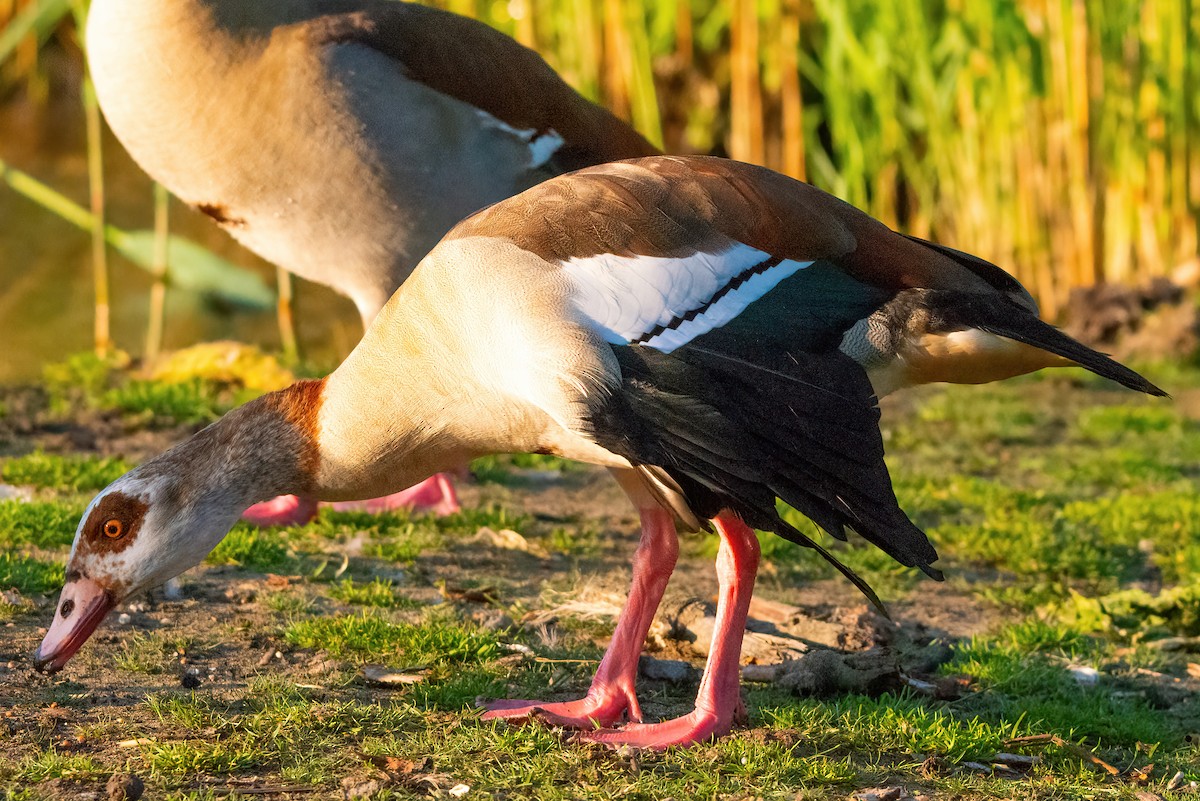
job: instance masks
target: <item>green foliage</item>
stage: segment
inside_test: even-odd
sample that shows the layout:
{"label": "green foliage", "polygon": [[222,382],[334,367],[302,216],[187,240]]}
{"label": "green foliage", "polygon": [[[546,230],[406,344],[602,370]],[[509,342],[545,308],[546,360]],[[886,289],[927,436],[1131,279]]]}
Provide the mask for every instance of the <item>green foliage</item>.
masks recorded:
{"label": "green foliage", "polygon": [[1156,595],[1140,589],[1127,589],[1100,597],[1087,597],[1074,592],[1068,601],[1053,610],[1064,626],[1074,630],[1107,633],[1127,639],[1142,641],[1168,636],[1200,637],[1200,584],[1193,583],[1164,590]]}
{"label": "green foliage", "polygon": [[73,504],[42,502],[9,501],[0,501],[0,547],[8,548],[30,545],[45,549],[68,546],[73,540],[83,509]]}
{"label": "green foliage", "polygon": [[127,373],[128,357],[122,355],[103,360],[91,354],[75,354],[62,363],[47,365],[43,375],[53,411],[62,415],[88,410],[121,412],[140,422],[160,422],[193,424],[211,422],[242,400],[244,395],[222,384],[196,377],[173,382],[139,379]]}
{"label": "green foliage", "polygon": [[162,743],[152,742],[142,747],[142,757],[152,776],[182,776],[206,773],[228,774],[270,764],[268,757],[249,748],[235,746],[223,741],[196,740],[192,741]]}
{"label": "green foliage", "polygon": [[[180,236],[171,236],[168,243],[169,283],[178,288],[211,295],[229,303],[250,309],[263,310],[272,308],[275,304],[275,294],[256,273],[237,266],[206,248]],[[124,231],[108,226],[106,233],[110,243],[125,257],[144,270],[154,269],[155,232],[150,230]]]}
{"label": "green foliage", "polygon": [[315,607],[314,599],[303,593],[282,591],[270,593],[265,599],[268,607],[274,611],[283,615],[294,616],[308,613],[313,611]]}
{"label": "green foliage", "polygon": [[260,530],[245,524],[239,524],[234,527],[209,555],[206,560],[209,564],[232,565],[259,572],[279,572],[296,566],[296,561],[289,551],[288,545],[283,532],[276,530]]}
{"label": "green foliage", "polygon": [[155,381],[131,380],[113,389],[104,396],[104,406],[134,415],[145,415],[152,419],[161,418],[180,423],[200,423],[211,422],[229,409],[218,400],[219,392],[211,385],[197,378],[179,383],[167,383]]}
{"label": "green foliage", "polygon": [[400,660],[412,664],[423,664],[435,662],[476,663],[494,657],[498,652],[496,637],[451,622],[434,620],[417,624],[394,623],[372,613],[298,622],[288,627],[284,635],[290,643],[307,648],[320,648],[337,656],[353,655],[365,658]]}
{"label": "green foliage", "polygon": [[385,579],[376,578],[367,583],[357,583],[351,579],[346,579],[327,590],[330,596],[346,603],[371,607],[390,608],[419,608],[423,605],[408,598],[400,593],[393,582]]}
{"label": "green foliage", "polygon": [[121,458],[50,455],[38,450],[24,456],[0,461],[0,479],[10,484],[36,487],[46,489],[81,491],[97,491],[104,488],[133,467]]}
{"label": "green foliage", "polygon": [[520,484],[527,481],[530,473],[555,473],[562,474],[579,471],[584,468],[579,463],[551,455],[520,453],[486,456],[473,460],[470,465],[470,471],[478,481],[505,484]]}
{"label": "green foliage", "polygon": [[123,640],[119,651],[115,656],[114,665],[119,669],[141,674],[159,674],[168,669],[168,665],[176,660],[179,655],[186,652],[190,644],[190,639],[170,632],[157,632],[149,634],[134,633]]}
{"label": "green foliage", "polygon": [[128,366],[128,357],[123,354],[116,354],[104,359],[90,352],[71,354],[64,362],[47,364],[43,370],[43,380],[54,410],[65,413],[77,408],[97,408],[102,406],[106,394],[116,372]]}
{"label": "green foliage", "polygon": [[64,568],[61,564],[51,563],[30,557],[15,555],[11,553],[0,553],[0,589],[15,589],[25,595],[54,592],[61,588],[64,581]]}
{"label": "green foliage", "polygon": [[1100,655],[1100,650],[1070,630],[1022,623],[993,637],[980,637],[956,647],[956,657],[941,669],[946,673],[971,675],[985,691],[962,706],[984,719],[997,723],[1021,718],[1030,733],[1051,732],[1071,741],[1082,737],[1133,750],[1140,743],[1160,743],[1178,740],[1178,729],[1140,695],[1105,692],[1080,685],[1064,667],[1066,659],[1086,660]]}
{"label": "green foliage", "polygon": [[[169,273],[165,276],[168,283],[179,288],[213,296],[228,303],[252,309],[269,309],[274,305],[275,296],[258,275],[235,265],[202,246],[176,235],[167,234]],[[29,174],[0,161],[0,178],[13,190],[69,223],[89,232],[98,225],[95,215]],[[97,228],[106,243],[135,265],[152,273],[156,270],[156,232],[151,230],[125,230],[105,223]],[[0,29],[0,50],[7,32]],[[94,103],[94,94],[89,102]]]}
{"label": "green foliage", "polygon": [[59,754],[54,752],[44,752],[38,755],[30,757],[17,768],[18,775],[27,781],[34,782],[57,778],[86,778],[100,775],[105,771],[94,758],[86,755]]}

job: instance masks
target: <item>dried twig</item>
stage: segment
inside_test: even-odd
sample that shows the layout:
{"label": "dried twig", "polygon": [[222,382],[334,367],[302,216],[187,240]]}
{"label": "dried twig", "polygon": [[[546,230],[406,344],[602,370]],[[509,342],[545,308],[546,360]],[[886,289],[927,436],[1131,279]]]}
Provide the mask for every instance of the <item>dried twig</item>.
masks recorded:
{"label": "dried twig", "polygon": [[1009,740],[1005,743],[1006,747],[1027,746],[1042,746],[1053,744],[1067,751],[1085,761],[1092,763],[1114,777],[1121,775],[1121,770],[1101,759],[1087,749],[1069,742],[1054,734],[1042,734],[1022,737]]}

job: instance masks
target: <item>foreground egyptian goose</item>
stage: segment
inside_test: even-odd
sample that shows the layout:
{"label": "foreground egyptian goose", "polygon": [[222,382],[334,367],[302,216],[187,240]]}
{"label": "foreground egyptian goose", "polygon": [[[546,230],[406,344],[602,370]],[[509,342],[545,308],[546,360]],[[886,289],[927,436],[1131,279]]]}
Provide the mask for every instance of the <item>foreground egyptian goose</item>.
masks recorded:
{"label": "foreground egyptian goose", "polygon": [[[115,604],[198,563],[222,539],[248,503],[288,491],[332,500],[382,493],[467,458],[508,451],[549,453],[610,467],[639,510],[642,526],[629,601],[586,698],[571,702],[500,701],[484,717],[534,716],[581,729],[586,740],[658,748],[728,733],[739,707],[739,652],[759,556],[755,527],[817,550],[877,602],[865,583],[776,513],[781,498],[841,540],[850,527],[900,562],[940,579],[934,547],[897,505],[885,464],[873,380],[885,387],[931,380],[985,380],[1071,362],[1145,393],[1164,394],[1144,378],[1039,321],[1022,287],[996,267],[967,255],[902,236],[828,194],[761,168],[719,159],[658,157],[599,166],[550,181],[466,219],[440,243],[390,301],[345,363],[324,380],[303,382],[245,405],[180,445],[123,476],[92,502],[77,532],[60,605],[35,661],[41,669],[60,670]],[[694,711],[673,721],[643,724],[634,689],[638,654],[677,557],[676,524],[713,527],[720,536],[718,624]]]}
{"label": "foreground egyptian goose", "polygon": [[[657,152],[648,142],[612,114],[578,95],[535,53],[480,22],[424,6],[387,0],[92,0],[87,33],[89,61],[101,106],[114,133],[143,169],[188,204],[204,212],[253,252],[301,277],[330,286],[354,301],[366,326],[419,261],[453,225],[472,212],[568,170]],[[410,490],[373,503],[370,507],[421,506],[445,512],[458,509],[449,481],[440,475]],[[305,522],[317,511],[312,500],[285,498],[251,508],[246,518],[261,524]]]}

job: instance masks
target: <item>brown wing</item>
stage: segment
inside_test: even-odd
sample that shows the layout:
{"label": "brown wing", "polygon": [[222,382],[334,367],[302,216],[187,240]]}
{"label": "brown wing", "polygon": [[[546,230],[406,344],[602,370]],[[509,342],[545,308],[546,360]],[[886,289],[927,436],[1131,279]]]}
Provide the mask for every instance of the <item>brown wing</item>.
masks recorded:
{"label": "brown wing", "polygon": [[812,186],[757,166],[720,158],[657,156],[590,168],[538,185],[512,200],[486,209],[460,224],[450,236],[490,235],[507,237],[520,246],[555,262],[601,254],[683,257],[699,251],[715,252],[734,240],[783,259],[831,261],[858,280],[893,291],[915,287],[990,293],[997,289],[974,268],[920,242],[904,237],[857,209]]}
{"label": "brown wing", "polygon": [[318,44],[356,43],[371,48],[397,61],[411,79],[484,111],[515,129],[557,132],[566,142],[553,158],[556,166],[565,171],[616,160],[656,154],[660,152],[628,125],[603,108],[586,100],[559,77],[538,54],[481,22],[417,4],[369,1],[357,12],[324,16],[305,23],[305,31]]}

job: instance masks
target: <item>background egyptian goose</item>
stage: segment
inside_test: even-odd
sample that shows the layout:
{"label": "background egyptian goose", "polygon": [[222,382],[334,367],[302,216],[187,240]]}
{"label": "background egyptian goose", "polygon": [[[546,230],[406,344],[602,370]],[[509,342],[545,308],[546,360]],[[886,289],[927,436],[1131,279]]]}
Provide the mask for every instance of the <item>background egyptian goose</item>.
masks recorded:
{"label": "background egyptian goose", "polygon": [[[658,152],[647,141],[606,110],[580,97],[535,53],[481,22],[423,6],[386,0],[92,0],[87,33],[89,61],[101,106],[114,133],[143,169],[188,204],[207,214],[249,249],[300,277],[330,286],[354,301],[366,326],[418,262],[453,225],[476,210],[567,170]],[[373,506],[417,505],[444,512],[458,509],[447,477],[438,476]],[[250,510],[246,518],[262,524],[302,522],[316,513],[314,501],[285,497]]]}
{"label": "background egyptian goose", "polygon": [[[659,157],[596,167],[550,181],[466,219],[437,246],[388,304],[345,363],[325,380],[304,382],[241,407],[191,439],[120,478],[92,502],[78,530],[57,615],[35,659],[41,669],[59,670],[116,603],[197,563],[225,535],[245,505],[274,494],[298,490],[327,500],[379,494],[469,457],[503,451],[540,451],[609,466],[639,509],[643,525],[630,598],[587,697],[571,702],[504,701],[492,704],[487,717],[537,716],[583,729],[586,740],[651,747],[690,743],[729,731],[739,707],[739,650],[759,556],[755,527],[819,551],[878,603],[868,586],[821,547],[779,517],[776,498],[791,504],[841,540],[848,526],[901,562],[939,578],[934,547],[897,505],[885,464],[872,377],[883,384],[899,354],[913,354],[911,381],[921,379],[921,352],[957,346],[1001,354],[997,360],[969,359],[972,380],[989,378],[978,364],[996,363],[1004,375],[1069,360],[1141,392],[1164,394],[1144,378],[1036,319],[1018,286],[998,268],[967,255],[904,237],[829,195],[761,168],[718,159]],[[591,730],[641,716],[634,689],[638,653],[675,563],[677,520],[695,528],[710,520],[721,539],[717,568],[720,590],[714,643],[693,712],[673,721]]]}

